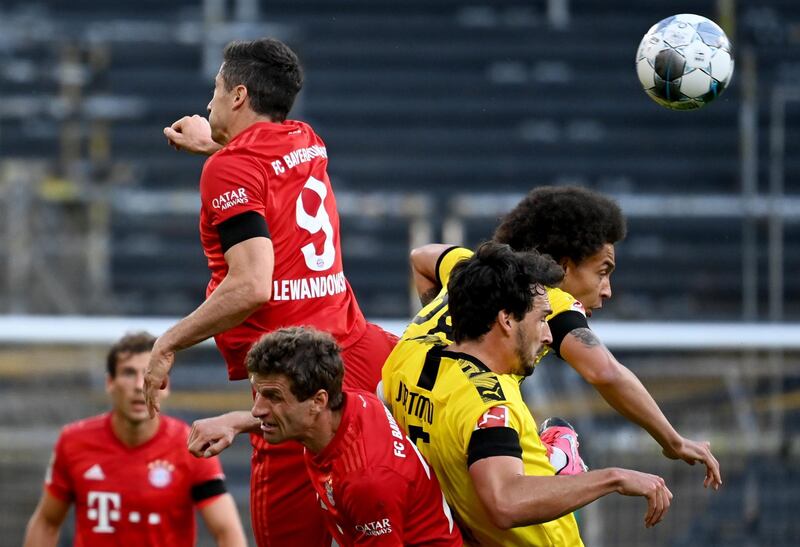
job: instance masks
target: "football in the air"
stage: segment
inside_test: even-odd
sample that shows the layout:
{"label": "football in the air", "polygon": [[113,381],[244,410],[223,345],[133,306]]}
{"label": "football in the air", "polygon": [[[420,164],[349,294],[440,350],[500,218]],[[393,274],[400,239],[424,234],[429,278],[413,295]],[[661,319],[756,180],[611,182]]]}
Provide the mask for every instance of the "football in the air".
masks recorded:
{"label": "football in the air", "polygon": [[636,68],[639,79],[646,93],[660,105],[677,110],[688,110],[700,108],[717,98],[730,83],[734,67],[730,42],[723,30],[712,21],[702,16],[691,14],[679,14],[664,19],[651,27],[641,41],[636,56]]}

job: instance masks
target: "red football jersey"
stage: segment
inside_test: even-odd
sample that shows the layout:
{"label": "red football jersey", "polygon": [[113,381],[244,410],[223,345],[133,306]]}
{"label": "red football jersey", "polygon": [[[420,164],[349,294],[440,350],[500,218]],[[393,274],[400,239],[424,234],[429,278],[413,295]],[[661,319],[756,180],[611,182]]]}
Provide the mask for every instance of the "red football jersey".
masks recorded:
{"label": "red football jersey", "polygon": [[358,390],[345,390],[345,404],[340,424],[332,442],[316,456],[306,451],[306,465],[326,517],[328,528],[340,546],[361,545],[420,545],[440,547],[462,545],[462,540],[434,473],[413,444],[405,436],[389,412],[374,394]]}
{"label": "red football jersey", "polygon": [[230,380],[247,378],[244,362],[248,350],[263,334],[285,326],[309,325],[332,334],[342,348],[346,348],[364,333],[365,321],[343,272],[337,207],[327,172],[327,151],[324,143],[307,124],[297,121],[281,123],[260,122],[249,127],[206,161],[200,180],[201,207],[200,220],[201,240],[212,276],[207,289],[208,297],[222,281],[227,271],[217,227],[220,223],[245,212],[256,212],[265,218],[273,245],[275,258],[271,300],[241,324],[215,337],[217,344],[227,363]]}
{"label": "red football jersey", "polygon": [[[185,423],[162,414],[158,432],[152,439],[136,447],[127,447],[113,434],[110,413],[68,424],[63,430],[57,442],[44,484],[51,495],[75,505],[76,525],[75,545],[99,547],[144,545],[169,547],[194,546],[196,535],[194,510],[197,505],[190,494],[193,487],[223,476],[220,463],[216,458],[202,459],[193,457],[186,448],[190,428]],[[200,505],[213,501],[217,495],[201,500]]]}

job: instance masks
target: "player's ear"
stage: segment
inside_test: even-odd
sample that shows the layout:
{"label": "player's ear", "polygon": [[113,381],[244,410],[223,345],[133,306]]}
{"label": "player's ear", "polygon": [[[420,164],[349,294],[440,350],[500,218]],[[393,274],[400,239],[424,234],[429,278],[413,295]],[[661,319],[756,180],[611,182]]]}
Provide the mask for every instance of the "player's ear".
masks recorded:
{"label": "player's ear", "polygon": [[510,335],[512,328],[512,315],[508,311],[504,310],[499,310],[497,317],[497,323],[500,327],[503,332]]}
{"label": "player's ear", "polygon": [[323,389],[319,389],[313,396],[313,408],[315,413],[319,413],[323,411],[327,407],[329,398],[327,391]]}
{"label": "player's ear", "polygon": [[234,88],[233,103],[233,109],[236,110],[242,108],[247,102],[249,95],[246,86],[240,84]]}
{"label": "player's ear", "polygon": [[110,395],[111,392],[113,379],[109,373],[107,372],[105,375],[105,387],[106,393]]}

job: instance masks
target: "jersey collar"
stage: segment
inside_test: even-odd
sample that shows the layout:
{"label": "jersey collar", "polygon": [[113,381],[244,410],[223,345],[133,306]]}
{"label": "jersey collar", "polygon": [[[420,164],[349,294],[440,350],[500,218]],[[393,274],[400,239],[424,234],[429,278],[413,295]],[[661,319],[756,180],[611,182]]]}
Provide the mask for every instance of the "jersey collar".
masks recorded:
{"label": "jersey collar", "polygon": [[442,356],[445,356],[456,359],[464,360],[468,361],[472,363],[478,368],[485,372],[497,374],[489,368],[486,364],[476,357],[470,354],[462,352],[456,352],[445,349],[441,351]]}

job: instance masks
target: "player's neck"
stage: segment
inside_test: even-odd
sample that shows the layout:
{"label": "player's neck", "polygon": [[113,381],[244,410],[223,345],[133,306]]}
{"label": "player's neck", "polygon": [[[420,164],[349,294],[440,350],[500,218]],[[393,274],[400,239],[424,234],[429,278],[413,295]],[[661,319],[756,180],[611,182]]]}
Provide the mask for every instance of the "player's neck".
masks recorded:
{"label": "player's neck", "polygon": [[114,434],[125,446],[134,447],[143,444],[153,438],[159,429],[160,419],[157,415],[154,419],[136,422],[127,419],[119,413],[112,411],[111,418],[111,426]]}
{"label": "player's neck", "polygon": [[343,405],[341,409],[335,410],[327,410],[320,415],[306,438],[301,441],[308,450],[314,454],[318,454],[328,446],[335,436],[341,421],[344,408]]}
{"label": "player's neck", "polygon": [[228,130],[228,136],[226,144],[253,125],[257,123],[267,122],[270,123],[276,123],[268,116],[258,114],[250,110],[242,113],[233,120]]}

